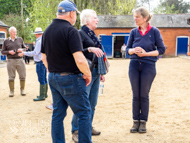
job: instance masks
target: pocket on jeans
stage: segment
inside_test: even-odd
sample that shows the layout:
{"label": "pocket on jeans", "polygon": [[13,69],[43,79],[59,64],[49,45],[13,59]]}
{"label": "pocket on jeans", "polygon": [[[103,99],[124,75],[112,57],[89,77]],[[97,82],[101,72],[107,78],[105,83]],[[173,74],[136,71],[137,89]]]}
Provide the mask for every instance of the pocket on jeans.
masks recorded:
{"label": "pocket on jeans", "polygon": [[68,96],[66,95],[70,96],[68,95],[73,95],[74,93],[73,85],[68,85],[61,88],[61,90],[62,94]]}
{"label": "pocket on jeans", "polygon": [[71,77],[70,79],[69,76],[65,76],[63,77],[59,77],[59,80],[57,82],[60,88],[60,91],[62,95],[66,95],[67,96],[75,94],[74,85],[74,83]]}

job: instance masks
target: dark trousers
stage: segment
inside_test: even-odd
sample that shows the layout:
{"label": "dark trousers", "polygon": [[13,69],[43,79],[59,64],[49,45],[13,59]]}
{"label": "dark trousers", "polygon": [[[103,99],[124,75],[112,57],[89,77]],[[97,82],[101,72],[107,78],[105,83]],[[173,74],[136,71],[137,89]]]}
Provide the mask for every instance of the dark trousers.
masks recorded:
{"label": "dark trousers", "polygon": [[133,120],[143,120],[147,121],[148,120],[149,106],[149,92],[153,81],[156,75],[156,72],[155,63],[149,63],[143,62],[139,60],[132,60],[130,61],[129,70],[129,77],[132,89],[133,95],[132,111],[133,113]]}
{"label": "dark trousers", "polygon": [[25,63],[28,63],[29,65],[30,61],[30,60],[28,56],[25,56]]}

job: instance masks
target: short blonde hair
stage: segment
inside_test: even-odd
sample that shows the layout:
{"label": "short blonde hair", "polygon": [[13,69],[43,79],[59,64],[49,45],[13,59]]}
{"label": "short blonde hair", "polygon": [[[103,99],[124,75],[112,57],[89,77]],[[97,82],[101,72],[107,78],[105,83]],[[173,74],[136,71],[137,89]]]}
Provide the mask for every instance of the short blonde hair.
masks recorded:
{"label": "short blonde hair", "polygon": [[142,15],[143,18],[147,17],[147,21],[145,22],[149,22],[151,20],[152,16],[147,9],[143,7],[138,7],[140,8],[137,8],[134,12],[139,14]]}
{"label": "short blonde hair", "polygon": [[91,9],[86,9],[82,10],[82,12],[80,14],[80,22],[81,26],[83,26],[87,24],[87,22],[92,20],[93,13],[94,14],[96,14],[97,15],[95,11]]}
{"label": "short blonde hair", "polygon": [[18,30],[13,26],[12,25],[9,29],[9,33],[10,32],[14,29],[16,31]]}

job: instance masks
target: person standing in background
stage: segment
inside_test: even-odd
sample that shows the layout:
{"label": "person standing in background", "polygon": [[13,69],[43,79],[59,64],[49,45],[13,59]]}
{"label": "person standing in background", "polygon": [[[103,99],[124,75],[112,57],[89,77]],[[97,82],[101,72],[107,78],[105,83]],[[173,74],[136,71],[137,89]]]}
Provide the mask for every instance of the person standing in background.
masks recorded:
{"label": "person standing in background", "polygon": [[26,95],[24,90],[25,86],[26,72],[25,64],[23,58],[18,55],[20,53],[24,50],[26,50],[26,48],[24,44],[23,40],[21,37],[17,37],[17,32],[16,28],[12,26],[12,27],[9,28],[9,31],[10,37],[4,40],[2,47],[2,51],[1,51],[3,55],[7,55],[8,60],[7,63],[7,68],[9,79],[9,84],[10,92],[9,97],[13,97],[14,95],[14,82],[16,74],[16,70],[18,72],[20,81],[20,91],[22,96],[24,96]]}
{"label": "person standing in background", "polygon": [[126,47],[125,43],[124,43],[121,48],[122,58],[126,58]]}
{"label": "person standing in background", "polygon": [[23,56],[23,55],[31,57],[34,57],[34,60],[36,64],[36,70],[38,78],[38,80],[40,84],[40,89],[39,96],[36,96],[38,97],[32,100],[37,101],[41,101],[46,99],[47,97],[48,86],[47,81],[47,70],[41,59],[42,58],[41,51],[41,40],[43,33],[42,29],[41,27],[38,27],[35,29],[35,33],[34,33],[36,37],[36,44],[34,50],[35,51],[27,52],[23,52],[19,54],[19,56]]}
{"label": "person standing in background", "polygon": [[[30,62],[30,58],[28,56],[24,56],[25,64],[29,64]],[[30,50],[28,46],[26,46],[26,52],[29,52]]]}

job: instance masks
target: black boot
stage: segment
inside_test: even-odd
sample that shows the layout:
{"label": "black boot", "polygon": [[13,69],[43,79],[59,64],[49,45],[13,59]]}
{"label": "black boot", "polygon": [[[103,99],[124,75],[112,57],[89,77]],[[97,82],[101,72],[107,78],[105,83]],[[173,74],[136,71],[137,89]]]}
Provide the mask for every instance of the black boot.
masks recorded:
{"label": "black boot", "polygon": [[45,100],[45,95],[46,85],[41,85],[40,83],[40,95],[36,97],[38,98],[32,99],[35,101],[40,101]]}
{"label": "black boot", "polygon": [[139,133],[146,133],[146,121],[144,120],[140,120]]}
{"label": "black boot", "polygon": [[131,133],[137,133],[139,129],[139,124],[140,126],[139,120],[134,120],[133,123],[133,125],[131,129],[130,130]]}

